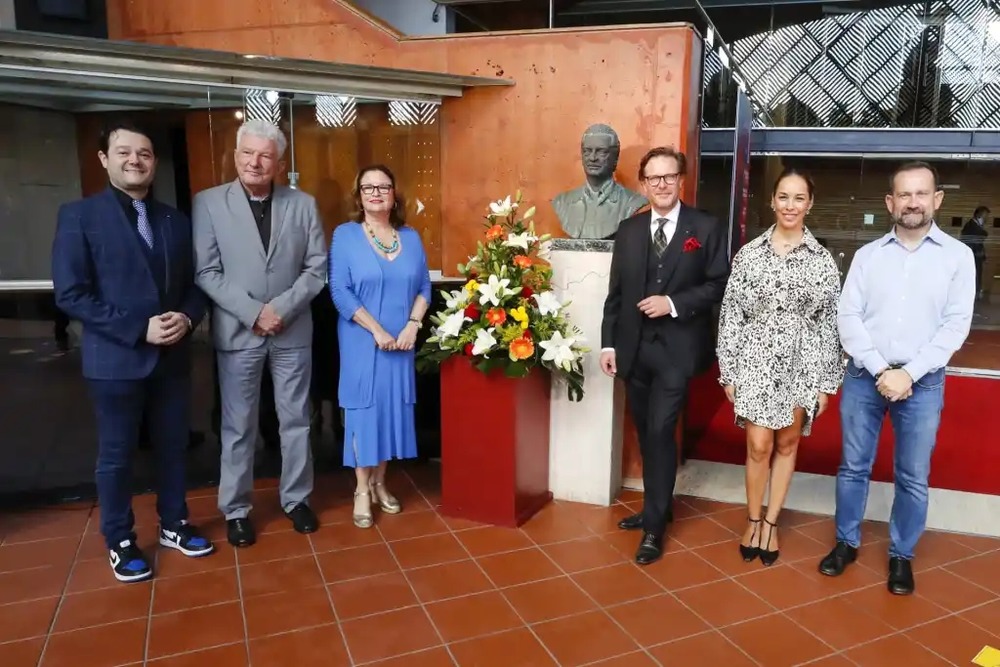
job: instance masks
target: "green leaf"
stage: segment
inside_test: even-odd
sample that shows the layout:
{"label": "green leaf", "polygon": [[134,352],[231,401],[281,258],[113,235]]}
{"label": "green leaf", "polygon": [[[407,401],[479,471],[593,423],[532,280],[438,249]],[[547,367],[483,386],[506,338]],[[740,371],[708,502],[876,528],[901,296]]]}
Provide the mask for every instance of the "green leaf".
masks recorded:
{"label": "green leaf", "polygon": [[505,376],[512,378],[522,378],[527,376],[530,372],[531,368],[523,361],[519,361],[515,362],[509,362],[504,370]]}

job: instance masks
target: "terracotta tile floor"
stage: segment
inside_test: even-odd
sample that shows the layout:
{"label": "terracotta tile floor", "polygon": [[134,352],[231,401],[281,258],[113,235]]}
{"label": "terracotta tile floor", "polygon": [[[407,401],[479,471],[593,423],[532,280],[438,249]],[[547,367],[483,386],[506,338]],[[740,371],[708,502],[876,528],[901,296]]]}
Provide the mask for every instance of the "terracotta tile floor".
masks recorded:
{"label": "terracotta tile floor", "polygon": [[[0,518],[0,666],[112,667],[116,665],[297,667],[353,665],[418,666],[642,665],[701,666],[870,665],[877,666],[967,665],[985,645],[1000,646],[1000,540],[929,532],[919,545],[917,596],[894,598],[884,588],[886,525],[869,523],[861,562],[836,581],[819,576],[815,565],[831,544],[831,520],[789,511],[782,518],[782,560],[772,569],[740,561],[735,542],[746,518],[738,507],[692,498],[679,499],[667,556],[659,563],[641,570],[629,561],[638,537],[615,530],[616,521],[637,507],[642,497],[627,491],[611,509],[555,502],[520,530],[497,529],[443,517],[434,509],[440,494],[434,466],[416,466],[396,474],[390,484],[406,506],[401,516],[377,515],[377,530],[353,528],[348,477],[321,477],[314,502],[325,525],[313,536],[297,535],[277,510],[273,481],[258,485],[255,514],[261,534],[257,546],[237,552],[224,543],[224,525],[215,512],[212,490],[191,493],[190,512],[218,543],[218,553],[203,560],[186,559],[176,552],[158,551],[155,582],[124,586],[113,581],[97,532],[98,510],[73,505]],[[140,540],[150,547],[155,529],[154,499],[143,495],[135,503]]]}

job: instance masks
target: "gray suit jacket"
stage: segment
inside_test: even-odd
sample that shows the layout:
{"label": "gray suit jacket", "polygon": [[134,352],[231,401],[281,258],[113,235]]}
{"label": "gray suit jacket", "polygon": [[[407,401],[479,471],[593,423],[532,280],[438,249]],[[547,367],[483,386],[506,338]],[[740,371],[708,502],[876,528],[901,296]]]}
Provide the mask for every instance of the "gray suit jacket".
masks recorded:
{"label": "gray suit jacket", "polygon": [[327,259],[324,236],[314,197],[299,191],[276,185],[273,194],[269,250],[266,254],[245,193],[238,180],[197,193],[193,203],[193,221],[196,275],[196,283],[212,301],[212,332],[216,349],[228,351],[254,348],[264,344],[265,338],[252,333],[253,327],[263,306],[269,302],[284,322],[284,330],[273,338],[273,343],[281,348],[308,347],[312,344],[311,300],[322,290],[326,280]]}

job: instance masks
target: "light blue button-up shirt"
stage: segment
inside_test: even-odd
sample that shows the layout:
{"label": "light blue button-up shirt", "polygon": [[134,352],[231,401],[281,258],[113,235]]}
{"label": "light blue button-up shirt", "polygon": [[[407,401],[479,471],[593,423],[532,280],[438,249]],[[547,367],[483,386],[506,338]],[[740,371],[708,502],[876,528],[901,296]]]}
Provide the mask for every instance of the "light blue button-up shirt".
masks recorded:
{"label": "light blue button-up shirt", "polygon": [[897,238],[895,230],[859,249],[855,255],[843,288],[838,311],[838,326],[843,347],[856,364],[874,375],[891,364],[902,365],[915,382],[926,374],[946,366],[950,358],[963,344],[970,330],[975,301],[975,267],[971,250],[933,224],[928,233],[915,249],[909,250]]}

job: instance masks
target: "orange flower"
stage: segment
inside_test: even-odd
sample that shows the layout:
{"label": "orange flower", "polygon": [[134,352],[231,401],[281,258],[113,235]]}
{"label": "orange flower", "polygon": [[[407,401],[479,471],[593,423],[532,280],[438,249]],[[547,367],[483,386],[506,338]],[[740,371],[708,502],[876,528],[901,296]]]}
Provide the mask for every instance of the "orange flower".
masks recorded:
{"label": "orange flower", "polygon": [[503,234],[503,230],[500,224],[496,224],[489,228],[486,232],[486,237],[488,241],[492,241],[500,238]]}
{"label": "orange flower", "polygon": [[486,317],[488,322],[491,326],[497,326],[501,325],[506,321],[507,317],[506,311],[502,308],[492,308],[487,311]]}
{"label": "orange flower", "polygon": [[518,255],[513,258],[514,263],[518,268],[525,269],[530,268],[532,264],[532,259],[525,255]]}
{"label": "orange flower", "polygon": [[514,340],[510,343],[509,350],[509,356],[512,361],[517,361],[526,359],[530,357],[534,354],[534,343],[529,339],[522,337]]}

